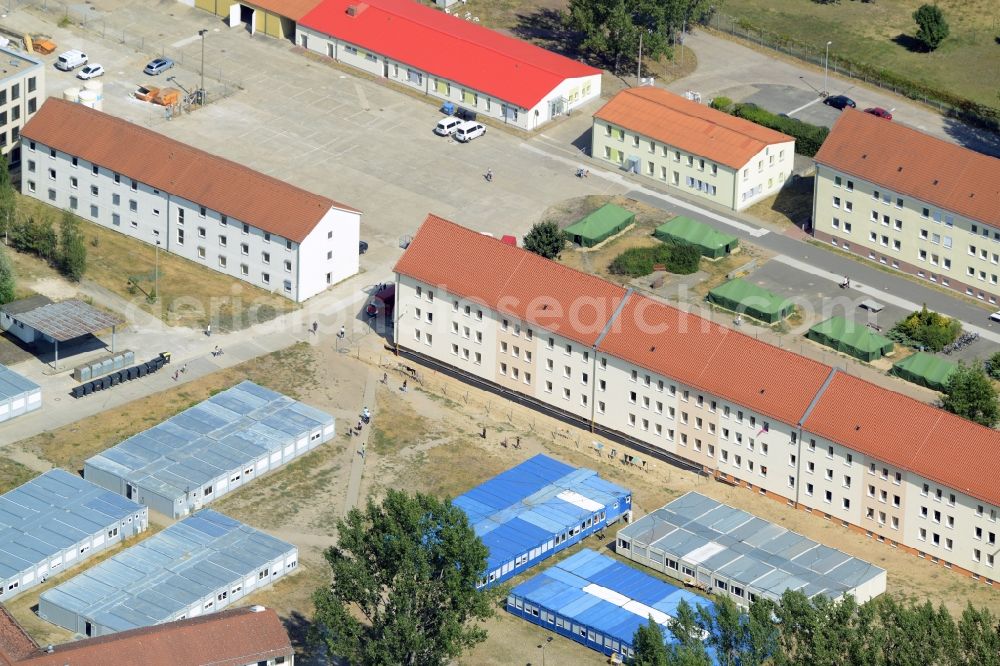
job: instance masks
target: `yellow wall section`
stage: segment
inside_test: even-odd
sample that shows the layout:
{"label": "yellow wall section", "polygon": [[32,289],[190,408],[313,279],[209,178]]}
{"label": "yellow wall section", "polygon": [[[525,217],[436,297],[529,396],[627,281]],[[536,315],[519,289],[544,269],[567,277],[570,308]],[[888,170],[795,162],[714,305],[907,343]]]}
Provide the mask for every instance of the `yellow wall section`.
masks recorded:
{"label": "yellow wall section", "polygon": [[197,8],[211,12],[214,14],[217,13],[217,4],[216,0],[195,0],[195,4],[196,8]]}

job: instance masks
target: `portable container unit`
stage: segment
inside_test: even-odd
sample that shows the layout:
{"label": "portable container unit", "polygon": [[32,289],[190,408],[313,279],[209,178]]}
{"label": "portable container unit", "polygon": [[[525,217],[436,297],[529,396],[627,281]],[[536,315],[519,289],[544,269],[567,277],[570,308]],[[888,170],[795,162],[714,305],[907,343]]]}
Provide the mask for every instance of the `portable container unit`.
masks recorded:
{"label": "portable container unit", "polygon": [[40,387],[32,381],[11,370],[4,365],[0,365],[0,422],[2,422],[40,408],[42,404]]}
{"label": "portable container unit", "polygon": [[211,510],[206,509],[179,522],[73,578],[43,593],[39,598],[38,615],[43,619],[85,636],[99,636],[215,612],[264,587],[296,568],[298,551],[296,547]]}
{"label": "portable container unit", "polygon": [[181,517],[264,474],[285,464],[333,438],[335,431],[334,417],[249,381],[245,381],[87,460],[84,466],[85,478],[169,516]]}
{"label": "portable container unit", "polygon": [[48,575],[83,562],[102,550],[146,529],[148,522],[148,508],[63,470],[53,469],[0,496],[0,602],[5,602],[27,589],[43,582]]}
{"label": "portable container unit", "polygon": [[617,654],[627,660],[634,657],[633,636],[639,627],[648,624],[650,616],[660,625],[668,643],[673,641],[667,624],[683,599],[694,609],[701,606],[714,613],[714,604],[692,592],[679,589],[634,568],[591,550],[584,549],[517,586],[508,595],[505,607],[508,612],[607,655]]}
{"label": "portable container unit", "polygon": [[452,501],[465,512],[476,533],[490,550],[486,576],[479,583],[480,587],[494,585],[520,573],[544,559],[617,521],[621,516],[631,516],[631,491],[602,479],[594,470],[576,468],[544,455],[536,456],[504,472]]}
{"label": "portable container unit", "polygon": [[637,520],[617,533],[616,552],[625,557],[685,582],[691,581],[718,594],[726,594],[740,605],[747,606],[761,596],[776,600],[788,589],[800,591],[808,597],[824,595],[835,601],[850,593],[861,604],[886,590],[886,571],[869,563],[818,543],[778,525],[694,492],[690,492],[663,507]]}

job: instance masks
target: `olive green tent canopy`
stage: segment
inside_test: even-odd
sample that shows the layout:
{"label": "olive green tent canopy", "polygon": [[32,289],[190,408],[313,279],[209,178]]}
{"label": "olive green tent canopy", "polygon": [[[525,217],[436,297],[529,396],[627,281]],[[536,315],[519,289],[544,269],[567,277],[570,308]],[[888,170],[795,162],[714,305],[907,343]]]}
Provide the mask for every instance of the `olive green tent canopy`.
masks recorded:
{"label": "olive green tent canopy", "polygon": [[918,352],[894,364],[892,368],[891,373],[913,383],[927,387],[937,391],[944,391],[949,377],[958,368],[955,363],[926,352]]}
{"label": "olive green tent canopy", "polygon": [[814,326],[807,333],[805,337],[865,361],[875,361],[893,350],[893,342],[887,338],[876,333],[865,325],[837,315]]}
{"label": "olive green tent canopy", "polygon": [[655,229],[654,235],[661,240],[667,241],[672,240],[686,242],[699,247],[703,256],[711,258],[718,258],[732,252],[738,245],[738,238],[716,231],[713,227],[690,218],[682,216],[678,216]]}
{"label": "olive green tent canopy", "polygon": [[742,279],[736,278],[710,291],[706,299],[729,310],[743,314],[768,323],[773,323],[787,317],[793,311],[793,305],[788,299],[784,299],[760,287]]}
{"label": "olive green tent canopy", "polygon": [[571,242],[588,247],[592,247],[613,235],[623,230],[633,223],[635,214],[619,206],[610,203],[605,205],[564,229],[564,235]]}

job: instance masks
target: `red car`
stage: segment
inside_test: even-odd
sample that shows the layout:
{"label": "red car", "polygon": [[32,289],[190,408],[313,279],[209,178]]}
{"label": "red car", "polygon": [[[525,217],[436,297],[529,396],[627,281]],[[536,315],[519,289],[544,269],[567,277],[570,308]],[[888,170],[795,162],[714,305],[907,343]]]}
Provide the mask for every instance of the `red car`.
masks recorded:
{"label": "red car", "polygon": [[892,120],[892,115],[889,111],[884,109],[880,107],[872,107],[864,110],[864,112],[875,116],[881,118],[888,120]]}
{"label": "red car", "polygon": [[391,317],[394,308],[395,292],[395,285],[390,283],[381,285],[372,296],[366,308],[366,313],[368,317],[382,316],[386,318]]}

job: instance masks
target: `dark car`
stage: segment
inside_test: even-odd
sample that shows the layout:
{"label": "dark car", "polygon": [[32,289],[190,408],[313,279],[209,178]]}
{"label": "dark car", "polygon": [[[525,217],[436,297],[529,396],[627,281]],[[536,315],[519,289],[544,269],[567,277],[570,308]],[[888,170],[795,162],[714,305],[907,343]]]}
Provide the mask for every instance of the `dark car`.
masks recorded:
{"label": "dark car", "polygon": [[864,110],[864,112],[875,116],[881,118],[888,120],[892,120],[893,117],[890,111],[880,107],[872,107]]}
{"label": "dark car", "polygon": [[845,107],[856,108],[856,104],[855,101],[848,97],[843,95],[836,95],[825,98],[824,103],[827,105],[842,111]]}
{"label": "dark car", "polygon": [[362,240],[360,241],[359,242],[359,254],[365,254],[368,250],[369,246],[367,242]]}
{"label": "dark car", "polygon": [[366,307],[366,314],[369,318],[378,316],[390,317],[393,311],[395,298],[395,284],[382,284],[376,290]]}

